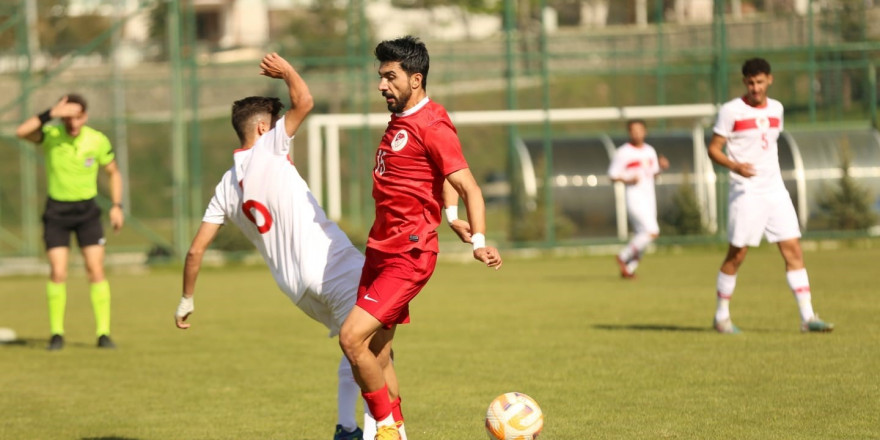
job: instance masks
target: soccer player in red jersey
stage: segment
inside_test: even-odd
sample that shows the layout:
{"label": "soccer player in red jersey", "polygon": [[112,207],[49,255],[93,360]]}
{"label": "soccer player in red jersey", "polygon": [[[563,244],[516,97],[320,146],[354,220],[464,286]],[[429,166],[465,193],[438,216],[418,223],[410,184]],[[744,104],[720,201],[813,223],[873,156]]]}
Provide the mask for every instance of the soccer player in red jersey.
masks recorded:
{"label": "soccer player in red jersey", "polygon": [[[390,359],[392,342],[396,325],[409,322],[408,304],[426,284],[434,270],[438,248],[436,229],[441,222],[441,205],[452,207],[446,210],[447,220],[462,240],[473,244],[474,258],[497,270],[503,263],[497,249],[485,245],[485,206],[481,191],[468,167],[455,129],[443,107],[428,98],[426,90],[429,56],[425,45],[415,37],[407,37],[381,42],[374,51],[379,64],[379,89],[392,115],[377,152],[373,178],[373,196],[375,200],[375,219],[368,238],[365,263],[360,282],[357,303],[341,327],[340,346],[352,365],[354,374],[370,411],[377,422],[376,440],[405,439],[396,377]],[[466,206],[468,221],[458,220],[456,212],[459,195]]]}

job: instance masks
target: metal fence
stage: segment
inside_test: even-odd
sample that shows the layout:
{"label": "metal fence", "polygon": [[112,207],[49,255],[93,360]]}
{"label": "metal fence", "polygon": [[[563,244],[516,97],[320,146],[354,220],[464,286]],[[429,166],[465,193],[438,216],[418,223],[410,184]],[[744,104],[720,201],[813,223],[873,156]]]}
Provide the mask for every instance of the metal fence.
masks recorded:
{"label": "metal fence", "polygon": [[[336,11],[337,24],[325,37],[299,35],[293,23],[273,22],[268,44],[219,50],[202,38],[206,24],[200,17],[199,2],[176,0],[161,1],[91,2],[105,6],[89,13],[69,14],[72,0],[15,0],[0,4],[0,148],[9,153],[0,165],[0,255],[38,255],[41,249],[39,220],[45,188],[39,148],[14,139],[14,126],[71,90],[84,94],[90,101],[90,124],[109,135],[126,179],[127,228],[117,237],[109,237],[109,251],[165,249],[182,256],[217,180],[230,165],[231,151],[238,146],[227,118],[231,101],[253,94],[283,96],[282,84],[256,75],[259,55],[272,49],[289,58],[307,80],[317,101],[316,113],[364,113],[385,111],[375,89],[376,66],[371,51],[376,42],[366,14],[370,1],[351,0]],[[541,22],[540,3],[499,1],[502,28],[495,35],[476,40],[450,41],[424,36],[432,57],[428,93],[451,111],[634,106],[722,102],[741,93],[739,65],[746,57],[763,56],[772,62],[776,80],[770,93],[786,105],[786,128],[823,125],[870,128],[877,125],[877,71],[880,8],[863,1],[810,1],[805,15],[761,10],[736,19],[724,1],[716,0],[711,23],[686,24],[669,21],[662,2],[652,2],[648,25],[625,25],[561,27],[551,33]],[[529,207],[518,194],[521,183],[514,178],[516,144],[523,138],[536,139],[548,147],[554,138],[595,138],[602,133],[622,134],[621,121],[464,127],[458,131],[475,176],[488,187],[502,181],[510,191],[494,197],[489,219],[500,241],[515,244],[522,240],[517,222],[530,216]],[[341,133],[342,223],[357,242],[372,222],[369,169],[381,129],[365,127]],[[559,208],[550,185],[541,185],[540,212],[529,239],[551,246],[563,241],[557,230]],[[306,147],[310,133],[304,130],[297,136],[294,159],[303,175],[310,175]],[[150,39],[130,41],[126,25],[139,20],[152,24]],[[690,128],[693,121],[657,120],[650,129],[656,134]],[[544,148],[539,176],[552,179],[554,158]],[[309,16],[317,6],[281,11],[291,16]]]}

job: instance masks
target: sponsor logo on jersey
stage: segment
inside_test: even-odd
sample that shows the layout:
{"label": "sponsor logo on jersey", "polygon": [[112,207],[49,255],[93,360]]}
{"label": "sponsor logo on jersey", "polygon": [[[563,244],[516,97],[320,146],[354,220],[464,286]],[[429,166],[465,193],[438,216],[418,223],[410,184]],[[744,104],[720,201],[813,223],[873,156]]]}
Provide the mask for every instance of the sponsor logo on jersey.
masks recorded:
{"label": "sponsor logo on jersey", "polygon": [[406,145],[408,141],[408,134],[406,130],[402,129],[395,134],[391,142],[391,147],[393,151],[397,152],[403,149]]}
{"label": "sponsor logo on jersey", "polygon": [[419,236],[417,235],[409,235],[409,241],[414,242],[418,242],[419,240]]}

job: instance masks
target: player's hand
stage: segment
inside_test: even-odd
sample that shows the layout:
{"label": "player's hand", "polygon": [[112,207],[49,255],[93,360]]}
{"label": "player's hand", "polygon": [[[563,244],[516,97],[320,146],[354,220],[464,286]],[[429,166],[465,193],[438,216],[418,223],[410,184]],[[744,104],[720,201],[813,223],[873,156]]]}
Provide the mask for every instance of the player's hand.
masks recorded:
{"label": "player's hand", "polygon": [[124,213],[122,209],[119,205],[115,205],[110,208],[109,215],[111,225],[114,231],[117,232],[121,229],[124,224]]}
{"label": "player's hand", "polygon": [[471,234],[472,236],[470,225],[468,222],[460,219],[455,219],[450,225],[451,229],[458,235],[462,242],[467,243],[471,243]]}
{"label": "player's hand", "polygon": [[68,98],[66,95],[50,109],[50,116],[53,118],[60,118],[77,116],[81,114],[83,110],[80,104],[68,102]]}
{"label": "player's hand", "polygon": [[188,297],[182,296],[179,304],[175,314],[175,318],[176,326],[181,329],[187,329],[192,325],[185,322],[192,313],[194,309],[193,297]]}
{"label": "player's hand", "polygon": [[736,173],[748,178],[756,175],[755,169],[752,164],[748,163],[735,163],[731,169]]}
{"label": "player's hand", "polygon": [[659,155],[658,160],[658,165],[660,169],[666,171],[669,167],[669,161],[665,156],[661,155]]}
{"label": "player's hand", "polygon": [[283,58],[276,53],[273,52],[264,56],[260,64],[261,71],[260,74],[269,77],[279,79],[284,78],[287,73],[293,70],[293,67]]}
{"label": "player's hand", "polygon": [[496,248],[490,246],[486,246],[473,251],[474,258],[484,263],[489,267],[493,267],[497,270],[502,266],[502,260],[500,254]]}

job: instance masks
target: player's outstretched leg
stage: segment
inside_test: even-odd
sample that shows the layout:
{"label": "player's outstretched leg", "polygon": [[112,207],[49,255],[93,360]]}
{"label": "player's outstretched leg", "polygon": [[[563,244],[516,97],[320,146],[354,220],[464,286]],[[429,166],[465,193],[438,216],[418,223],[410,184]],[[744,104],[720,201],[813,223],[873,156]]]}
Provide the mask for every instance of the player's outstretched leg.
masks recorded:
{"label": "player's outstretched leg", "polygon": [[786,276],[788,283],[797,302],[802,321],[800,328],[802,332],[830,332],[834,329],[834,324],[825,322],[816,315],[812,307],[809,281],[806,269],[802,269],[787,271]]}
{"label": "player's outstretched leg", "polygon": [[360,393],[360,389],[353,377],[351,366],[347,358],[342,355],[338,370],[338,394],[337,398],[338,422],[335,429],[334,440],[362,440],[364,436],[363,432],[358,426],[354,415],[356,407],[356,403]]}
{"label": "player's outstretched leg", "polygon": [[801,319],[801,324],[800,328],[802,332],[831,332],[835,326],[822,320],[815,314],[812,306],[810,285],[808,275],[804,263],[802,250],[798,237],[778,242],[778,247],[786,265],[786,279],[797,303]]}

